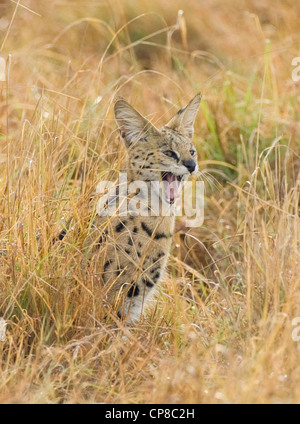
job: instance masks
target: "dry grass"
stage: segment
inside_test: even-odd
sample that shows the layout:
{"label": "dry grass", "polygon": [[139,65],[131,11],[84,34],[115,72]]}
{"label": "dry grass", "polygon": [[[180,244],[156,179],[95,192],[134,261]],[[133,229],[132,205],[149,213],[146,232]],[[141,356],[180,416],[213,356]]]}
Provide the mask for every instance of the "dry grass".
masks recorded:
{"label": "dry grass", "polygon": [[[300,403],[300,343],[292,340],[292,319],[300,315],[299,215],[299,84],[291,80],[293,57],[300,55],[299,34],[300,4],[294,1],[281,2],[240,0],[200,2],[196,0],[178,1],[62,1],[43,2],[25,0],[19,6],[14,2],[0,2],[0,42],[2,55],[10,54],[9,82],[0,82],[0,238],[3,255],[0,262],[0,315],[8,321],[6,342],[0,342],[0,402],[41,402],[220,403]],[[81,237],[76,228],[81,228],[83,235],[89,221],[88,199],[95,183],[120,167],[125,150],[118,140],[111,106],[115,94],[122,94],[159,126],[198,90],[205,97],[195,127],[200,169],[207,171],[205,217],[204,226],[190,231],[179,219],[169,271],[155,307],[130,333],[120,325],[117,329],[102,320],[102,308],[96,294],[99,282],[92,269],[82,265]],[[70,215],[75,217],[75,229],[61,249],[49,242]],[[184,19],[177,18],[178,10],[184,7]]]}

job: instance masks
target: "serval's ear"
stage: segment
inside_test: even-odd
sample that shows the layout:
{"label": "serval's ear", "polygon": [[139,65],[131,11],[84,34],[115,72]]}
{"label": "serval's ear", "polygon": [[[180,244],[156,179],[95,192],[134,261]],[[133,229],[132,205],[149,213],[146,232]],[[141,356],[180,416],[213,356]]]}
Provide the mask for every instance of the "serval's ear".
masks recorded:
{"label": "serval's ear", "polygon": [[155,128],[152,124],[130,105],[126,100],[122,98],[118,98],[115,103],[114,108],[115,116],[120,132],[121,136],[125,141],[127,146],[138,140],[143,139],[147,140],[147,136],[151,134],[154,135],[159,134],[159,130]]}
{"label": "serval's ear", "polygon": [[201,94],[197,94],[186,106],[179,110],[176,114],[165,126],[166,127],[175,130],[177,130],[183,134],[191,138],[193,137],[194,130],[193,125],[194,127],[194,122],[200,105],[201,99]]}

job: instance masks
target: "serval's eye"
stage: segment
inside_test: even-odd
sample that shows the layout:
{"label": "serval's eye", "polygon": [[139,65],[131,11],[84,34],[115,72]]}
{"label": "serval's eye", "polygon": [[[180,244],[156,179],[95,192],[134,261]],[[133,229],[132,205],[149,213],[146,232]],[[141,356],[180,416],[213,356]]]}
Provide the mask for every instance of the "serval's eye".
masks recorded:
{"label": "serval's eye", "polygon": [[165,155],[171,157],[177,161],[179,161],[179,158],[176,152],[169,150],[167,150],[163,152]]}
{"label": "serval's eye", "polygon": [[191,157],[192,156],[194,156],[196,152],[195,150],[190,150]]}

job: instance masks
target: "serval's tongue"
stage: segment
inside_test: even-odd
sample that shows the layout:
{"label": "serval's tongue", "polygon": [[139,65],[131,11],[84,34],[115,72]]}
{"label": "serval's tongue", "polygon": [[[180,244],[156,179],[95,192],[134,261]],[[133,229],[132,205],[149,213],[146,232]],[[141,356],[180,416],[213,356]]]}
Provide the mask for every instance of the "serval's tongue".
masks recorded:
{"label": "serval's tongue", "polygon": [[171,173],[167,173],[166,177],[165,178],[165,190],[167,198],[169,198],[169,200],[173,202],[178,196],[179,198],[179,187],[178,180],[175,175]]}

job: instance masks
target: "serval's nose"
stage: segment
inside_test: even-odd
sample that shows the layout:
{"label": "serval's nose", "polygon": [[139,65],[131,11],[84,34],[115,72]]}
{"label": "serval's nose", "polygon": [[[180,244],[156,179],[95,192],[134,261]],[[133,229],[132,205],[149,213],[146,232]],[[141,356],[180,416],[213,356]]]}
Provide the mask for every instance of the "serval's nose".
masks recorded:
{"label": "serval's nose", "polygon": [[194,171],[196,167],[196,163],[192,160],[184,160],[183,163],[183,165],[187,168],[190,173],[194,172]]}

